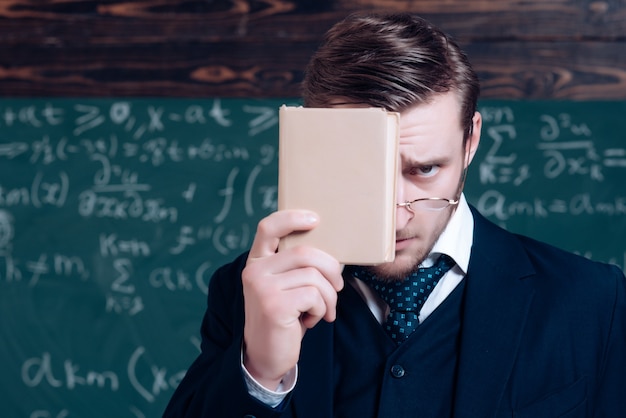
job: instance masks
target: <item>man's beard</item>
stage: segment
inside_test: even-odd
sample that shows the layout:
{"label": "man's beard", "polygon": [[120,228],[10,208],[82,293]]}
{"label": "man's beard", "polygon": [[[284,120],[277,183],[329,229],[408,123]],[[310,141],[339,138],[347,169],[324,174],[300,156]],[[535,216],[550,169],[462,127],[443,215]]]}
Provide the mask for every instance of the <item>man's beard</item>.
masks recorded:
{"label": "man's beard", "polygon": [[[395,281],[404,281],[410,275],[418,270],[423,262],[428,256],[432,250],[435,244],[445,229],[451,217],[454,212],[454,208],[450,208],[450,210],[446,210],[447,214],[438,222],[437,226],[433,232],[431,240],[427,242],[425,247],[419,248],[411,255],[413,260],[406,268],[398,269],[394,262],[387,263],[366,268],[380,280],[392,282]],[[409,237],[416,235],[409,233],[404,235]],[[398,234],[401,238],[402,234]]]}
{"label": "man's beard", "polygon": [[427,251],[420,251],[415,254],[414,262],[407,268],[396,270],[390,265],[394,262],[383,265],[373,266],[367,267],[367,269],[376,276],[378,280],[389,282],[403,281],[413,273],[417,271],[432,249],[433,244]]}

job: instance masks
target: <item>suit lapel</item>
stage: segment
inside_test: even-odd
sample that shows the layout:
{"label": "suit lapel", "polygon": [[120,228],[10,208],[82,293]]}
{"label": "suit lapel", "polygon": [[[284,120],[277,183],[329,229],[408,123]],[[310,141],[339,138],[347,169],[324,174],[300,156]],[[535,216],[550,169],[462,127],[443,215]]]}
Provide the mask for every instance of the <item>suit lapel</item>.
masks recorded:
{"label": "suit lapel", "polygon": [[473,210],[475,222],[473,247],[467,276],[465,301],[461,337],[458,375],[455,399],[455,418],[490,417],[498,410],[505,388],[515,361],[517,351],[534,291],[532,276],[534,271],[522,247],[514,236],[493,225]]}

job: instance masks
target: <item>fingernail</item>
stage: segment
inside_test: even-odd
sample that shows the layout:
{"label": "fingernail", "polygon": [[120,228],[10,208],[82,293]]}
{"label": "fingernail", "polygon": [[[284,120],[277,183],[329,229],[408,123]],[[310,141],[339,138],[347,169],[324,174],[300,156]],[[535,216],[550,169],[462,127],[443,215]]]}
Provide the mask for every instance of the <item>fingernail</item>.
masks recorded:
{"label": "fingernail", "polygon": [[312,213],[308,213],[305,218],[305,221],[310,224],[312,224],[317,223],[319,219],[318,219],[317,215],[316,215]]}

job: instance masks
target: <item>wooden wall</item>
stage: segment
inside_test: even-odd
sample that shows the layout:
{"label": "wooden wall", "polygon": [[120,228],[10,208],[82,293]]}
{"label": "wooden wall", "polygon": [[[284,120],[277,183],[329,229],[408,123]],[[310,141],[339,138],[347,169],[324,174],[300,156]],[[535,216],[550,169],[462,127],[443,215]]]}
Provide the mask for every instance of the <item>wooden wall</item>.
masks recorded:
{"label": "wooden wall", "polygon": [[482,80],[484,98],[598,99],[626,99],[626,0],[556,0],[300,0],[222,0],[186,1],[182,0],[94,1],[64,0],[0,0],[0,96],[62,96],[297,97],[303,68],[326,30],[336,21],[355,10],[390,10],[415,12],[434,22],[456,37],[468,53]]}

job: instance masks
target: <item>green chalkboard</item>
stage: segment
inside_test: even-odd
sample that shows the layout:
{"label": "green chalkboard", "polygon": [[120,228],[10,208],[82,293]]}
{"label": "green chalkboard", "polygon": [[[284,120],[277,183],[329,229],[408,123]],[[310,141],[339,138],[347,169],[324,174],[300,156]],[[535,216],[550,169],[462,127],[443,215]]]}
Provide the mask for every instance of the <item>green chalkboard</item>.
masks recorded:
{"label": "green chalkboard", "polygon": [[469,175],[466,193],[468,200],[493,221],[512,231],[522,233],[596,260],[616,264],[623,268],[626,264],[626,102],[574,102],[540,101],[523,102],[483,101],[480,108],[484,123],[479,151]]}
{"label": "green chalkboard", "polygon": [[[199,352],[199,326],[205,307],[208,281],[213,270],[249,247],[258,220],[276,208],[278,107],[282,104],[297,104],[297,100],[185,99],[6,99],[0,100],[0,363],[0,401],[4,417],[158,417],[188,366]],[[482,101],[484,124],[481,147],[469,175],[466,193],[469,201],[500,225],[598,260],[626,265],[626,102],[534,102]]]}

